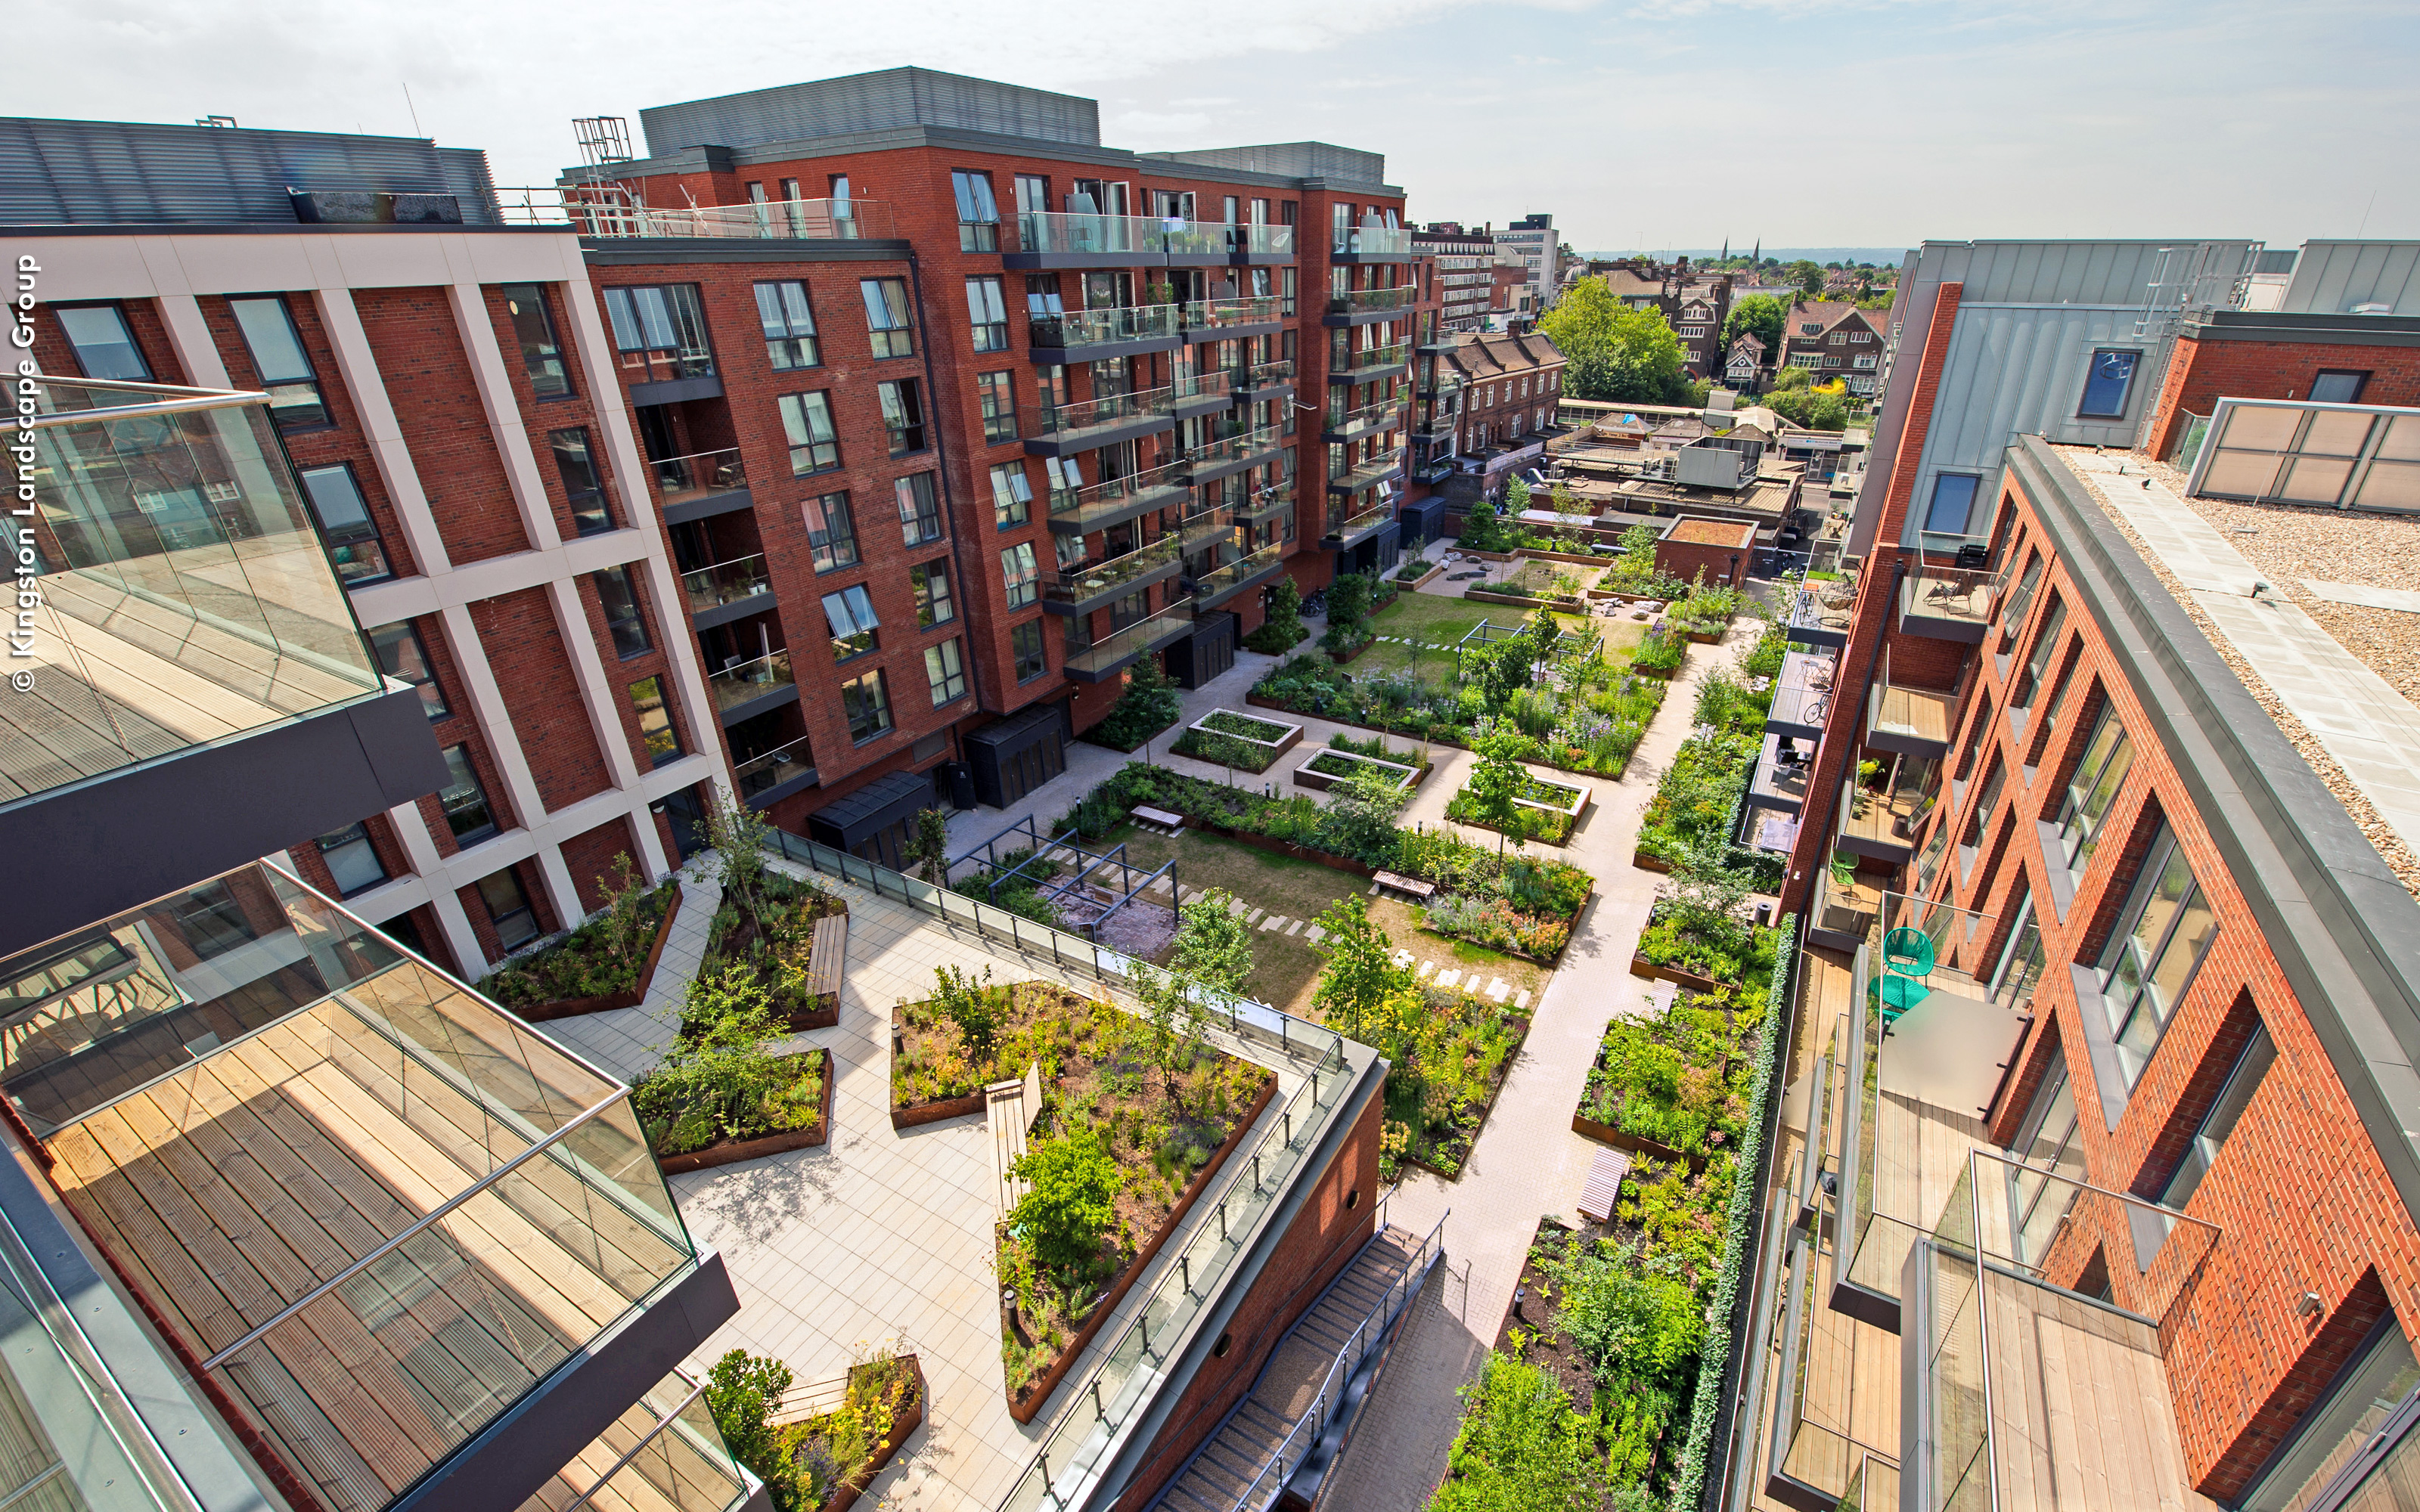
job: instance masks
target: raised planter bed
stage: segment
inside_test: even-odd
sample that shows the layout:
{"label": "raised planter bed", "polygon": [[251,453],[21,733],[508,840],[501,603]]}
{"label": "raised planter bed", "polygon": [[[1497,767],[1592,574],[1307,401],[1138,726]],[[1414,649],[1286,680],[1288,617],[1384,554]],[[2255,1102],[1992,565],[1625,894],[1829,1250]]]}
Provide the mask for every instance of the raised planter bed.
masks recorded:
{"label": "raised planter bed", "polygon": [[506,1010],[527,1022],[536,1023],[639,1006],[644,1001],[685,895],[676,884],[634,987],[617,993],[510,1008]]}
{"label": "raised planter bed", "polygon": [[[908,1438],[923,1425],[926,1414],[927,1388],[918,1354],[908,1353],[895,1357],[908,1371],[914,1386],[908,1399],[899,1410],[889,1431],[869,1460],[821,1502],[814,1512],[846,1512],[903,1447]],[[848,1374],[853,1379],[869,1366],[853,1366]]]}
{"label": "raised planter bed", "polygon": [[1333,651],[1326,652],[1331,661],[1339,665],[1348,664],[1368,652],[1375,643],[1374,637],[1350,652],[1340,653]]}
{"label": "raised planter bed", "polygon": [[1473,1149],[1526,1043],[1527,1035],[1533,1021],[1528,1016],[1517,1013],[1509,1016],[1508,1022],[1513,1026],[1513,1041],[1506,1056],[1503,1070],[1474,1121],[1468,1125],[1465,1159],[1453,1171],[1449,1172],[1407,1151],[1396,1158],[1399,1165],[1425,1171],[1448,1182],[1456,1180],[1467,1165],[1467,1150]]}
{"label": "raised planter bed", "polygon": [[1376,869],[1363,862],[1253,832],[1231,828],[1192,814],[1185,816],[1186,827],[1199,829],[1252,848],[1326,866],[1331,869],[1367,878],[1374,875]]}
{"label": "raised planter bed", "polygon": [[1575,614],[1586,612],[1583,600],[1562,597],[1544,597],[1488,591],[1466,590],[1465,600],[1514,607],[1549,609]]}
{"label": "raised planter bed", "polygon": [[1395,591],[1381,602],[1374,601],[1370,612],[1373,617],[1388,612],[1400,605],[1405,594],[1413,587],[1389,579],[1388,583]]}
{"label": "raised planter bed", "polygon": [[1668,981],[1692,991],[1712,993],[1718,984],[1709,978],[1679,968],[1651,962],[1644,955],[1633,954],[1628,970],[1634,976],[1647,980]]}
{"label": "raised planter bed", "polygon": [[1423,573],[1416,579],[1406,581],[1399,578],[1395,579],[1399,587],[1407,592],[1416,592],[1442,575],[1446,569],[1444,563],[1433,564]]}
{"label": "raised planter bed", "polygon": [[[1532,790],[1548,789],[1575,794],[1574,801],[1560,804],[1526,797],[1515,798],[1515,805],[1558,816],[1565,822],[1560,837],[1541,834],[1532,838],[1543,843],[1559,847],[1567,844],[1591,800],[1591,790],[1586,786],[1552,781],[1530,775],[1528,779]],[[1499,827],[1476,818],[1455,814],[1450,803],[1447,816],[1458,823],[1492,830]],[[1459,802],[1463,795],[1457,794],[1454,801]]]}
{"label": "raised planter bed", "polygon": [[1392,777],[1398,787],[1406,792],[1413,791],[1433,768],[1433,764],[1417,765],[1392,762],[1330,748],[1321,748],[1294,769],[1293,781],[1295,785],[1313,791],[1328,791],[1347,774],[1341,772],[1323,772],[1313,769],[1322,762],[1347,764],[1371,768]]}
{"label": "raised planter bed", "polygon": [[[1223,707],[1212,710],[1187,726],[1186,735],[1180,736],[1175,750],[1195,760],[1213,761],[1217,759],[1183,748],[1194,733],[1236,741],[1263,756],[1258,765],[1236,763],[1258,774],[1300,742],[1303,733],[1302,725],[1261,718]],[[1212,722],[1221,720],[1229,724],[1279,732],[1274,737],[1256,735]]]}
{"label": "raised planter bed", "polygon": [[1102,726],[1098,723],[1077,735],[1078,740],[1125,753],[1131,753],[1176,725],[1176,719],[1172,717],[1167,722],[1157,727],[1130,745],[1118,745],[1103,737],[1100,733]]}
{"label": "raised planter bed", "polygon": [[1703,1168],[1704,1157],[1693,1156],[1649,1139],[1626,1134],[1611,1126],[1600,1123],[1575,1113],[1572,1121],[1573,1131],[1598,1142],[1659,1160],[1688,1164],[1693,1172]]}
{"label": "raised planter bed", "polygon": [[1634,850],[1632,864],[1635,868],[1658,873],[1668,874],[1674,870],[1671,863],[1652,856],[1642,850]]}
{"label": "raised planter bed", "polygon": [[830,1136],[833,1104],[834,1059],[829,1051],[800,1052],[822,1057],[821,1111],[816,1122],[807,1128],[779,1131],[753,1138],[720,1141],[691,1151],[657,1157],[663,1172],[670,1175],[745,1162],[775,1154],[828,1144]]}

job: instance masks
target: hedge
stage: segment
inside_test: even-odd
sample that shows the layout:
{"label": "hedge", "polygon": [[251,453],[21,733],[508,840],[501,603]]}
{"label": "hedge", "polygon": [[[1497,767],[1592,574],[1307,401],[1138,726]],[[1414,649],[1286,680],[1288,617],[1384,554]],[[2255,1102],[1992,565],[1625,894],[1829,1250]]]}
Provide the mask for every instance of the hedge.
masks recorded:
{"label": "hedge", "polygon": [[1721,1271],[1716,1280],[1711,1316],[1721,1320],[1722,1330],[1710,1335],[1700,1360],[1688,1436],[1681,1453],[1669,1505],[1672,1512],[1694,1512],[1701,1499],[1713,1441],[1723,1409],[1744,1275],[1755,1262],[1752,1232],[1761,1201],[1770,1107],[1781,1056],[1795,1023],[1787,993],[1797,955],[1793,915],[1776,921],[1784,947],[1776,951],[1771,980],[1766,1039],[1759,1059],[1732,1194]]}

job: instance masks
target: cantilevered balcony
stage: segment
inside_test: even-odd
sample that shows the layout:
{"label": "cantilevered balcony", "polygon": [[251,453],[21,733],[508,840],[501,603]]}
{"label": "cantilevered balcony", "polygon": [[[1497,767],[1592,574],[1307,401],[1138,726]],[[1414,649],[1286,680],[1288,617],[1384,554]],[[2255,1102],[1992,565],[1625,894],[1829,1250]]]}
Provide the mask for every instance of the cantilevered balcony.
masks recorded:
{"label": "cantilevered balcony", "polygon": [[1744,798],[1746,805],[1795,815],[1802,811],[1811,778],[1814,757],[1814,743],[1777,733],[1767,733]]}
{"label": "cantilevered balcony", "polygon": [[1236,522],[1245,525],[1255,525],[1293,508],[1296,502],[1295,486],[1289,481],[1283,484],[1264,486],[1255,490],[1243,501],[1231,506]]}
{"label": "cantilevered balcony", "polygon": [[1356,494],[1403,475],[1405,463],[1405,453],[1404,447],[1398,446],[1356,465],[1342,473],[1331,475],[1327,481],[1327,489],[1334,494]]}
{"label": "cantilevered balcony", "polygon": [[1233,376],[1230,370],[1219,369],[1203,372],[1178,373],[1171,386],[1173,390],[1172,413],[1179,419],[1191,419],[1219,413],[1231,408],[1233,402]]}
{"label": "cantilevered balcony", "polygon": [[707,682],[721,724],[727,726],[767,712],[799,698],[789,653],[785,648],[711,673]]}
{"label": "cantilevered balcony", "polygon": [[506,221],[518,224],[569,224],[584,236],[610,239],[643,238],[770,239],[888,239],[896,237],[892,208],[888,203],[848,198],[807,198],[728,206],[650,207],[630,202],[626,194],[612,187],[565,189],[551,187],[499,192],[515,199],[504,207]]}
{"label": "cantilevered balcony", "polygon": [[763,610],[771,605],[771,590],[766,557],[760,553],[680,574],[693,628],[704,629]]}
{"label": "cantilevered balcony", "polygon": [[1275,459],[1293,442],[1280,426],[1273,425],[1223,437],[1194,448],[1175,466],[1187,480],[1197,485],[1220,479]]}
{"label": "cantilevered balcony", "polygon": [[1156,218],[1067,212],[1021,212],[1000,224],[998,237],[1003,268],[1031,270],[1101,268],[1161,267],[1167,264],[1168,239],[1164,222]]}
{"label": "cantilevered balcony", "polygon": [[1059,315],[1032,316],[1030,323],[1031,361],[1037,365],[1070,365],[1175,349],[1187,341],[1178,325],[1179,305],[1162,304],[1070,311]]}
{"label": "cantilevered balcony", "polygon": [[1823,733],[1832,697],[1838,660],[1828,652],[1792,650],[1786,653],[1765,725],[1768,732],[1811,739],[1819,738]]}
{"label": "cantilevered balcony", "polygon": [[1237,368],[1232,386],[1233,396],[1239,402],[1261,402],[1292,395],[1295,386],[1295,363],[1291,360],[1279,360],[1253,364],[1248,368]]}
{"label": "cantilevered balcony", "polygon": [[1418,301],[1418,290],[1415,285],[1405,285],[1393,287],[1331,292],[1326,301],[1323,324],[1331,327],[1343,327],[1406,318]]}
{"label": "cantilevered balcony", "polygon": [[1373,382],[1399,375],[1409,361],[1410,347],[1406,341],[1387,346],[1353,351],[1341,360],[1332,358],[1327,377],[1330,384],[1357,384]]}
{"label": "cantilevered balcony", "polygon": [[1914,837],[1931,812],[1938,795],[1938,762],[1904,758],[1885,764],[1880,787],[1869,787],[1853,777],[1844,781],[1838,810],[1838,846],[1854,854],[1894,864],[1902,864],[1913,856]]}
{"label": "cantilevered balcony", "polygon": [[1224,223],[1164,218],[1162,224],[1167,265],[1173,267],[1210,267],[1230,265],[1232,234],[1235,228]]}
{"label": "cantilevered balcony", "polygon": [[1347,550],[1394,527],[1396,517],[1396,505],[1390,498],[1371,503],[1337,520],[1323,538],[1322,545],[1330,550]]}
{"label": "cantilevered balcony", "polygon": [[648,467],[666,523],[678,523],[749,507],[752,501],[740,450],[733,447],[675,457],[649,460]]}
{"label": "cantilevered balcony", "polygon": [[1082,401],[1056,404],[1045,403],[1038,412],[1036,433],[1022,439],[1029,455],[1062,456],[1174,428],[1177,389],[1165,387],[1135,393],[1113,394]]}
{"label": "cantilevered balcony", "polygon": [[1246,338],[1276,333],[1285,328],[1284,300],[1277,296],[1259,296],[1187,301],[1181,306],[1180,325],[1190,342]]}
{"label": "cantilevered balcony", "polygon": [[741,798],[755,807],[773,800],[768,795],[783,795],[815,785],[817,771],[808,737],[801,736],[782,746],[734,764],[733,770]]}
{"label": "cantilevered balcony", "polygon": [[1321,439],[1330,442],[1348,442],[1388,429],[1401,428],[1407,410],[1403,398],[1385,399],[1356,409],[1347,409],[1338,396],[1330,399]]}
{"label": "cantilevered balcony", "polygon": [[1890,652],[1886,646],[1869,691],[1866,743],[1871,749],[1934,759],[1946,753],[1957,709],[1957,690],[1904,686],[1892,681]]}
{"label": "cantilevered balcony", "polygon": [[1041,584],[1044,609],[1068,616],[1086,614],[1153,584],[1176,576],[1182,568],[1182,537],[1171,533],[1160,536],[1136,549],[1103,562],[1081,563],[1068,570],[1044,575]]}
{"label": "cantilevered balcony", "polygon": [[1982,642],[2007,575],[1977,569],[1962,569],[1928,561],[1901,581],[1898,607],[1900,628],[1903,633],[1973,644]]}
{"label": "cantilevered balcony", "polygon": [[1264,266],[1292,265],[1295,259],[1296,239],[1295,226],[1280,224],[1246,224],[1230,226],[1230,262],[1235,266]]}
{"label": "cantilevered balcony", "polygon": [[1332,263],[1344,264],[1396,262],[1408,262],[1425,255],[1415,251],[1408,229],[1397,227],[1355,226],[1332,229],[1329,256]]}
{"label": "cantilevered balcony", "polygon": [[1063,534],[1091,534],[1165,508],[1184,506],[1193,494],[1180,465],[1172,465],[1078,488],[1055,491],[1049,496],[1047,523],[1053,532]]}
{"label": "cantilevered balcony", "polygon": [[1282,573],[1287,542],[1274,542],[1234,558],[1187,580],[1193,592],[1195,609],[1205,612],[1269,581]]}
{"label": "cantilevered balcony", "polygon": [[1807,584],[1789,592],[1780,618],[1787,639],[1801,645],[1837,648],[1847,645],[1853,617],[1850,605],[1829,606],[1823,602],[1819,593],[1823,584]]}
{"label": "cantilevered balcony", "polygon": [[1196,610],[1190,599],[1172,606],[1149,618],[1102,638],[1088,648],[1067,653],[1063,671],[1071,681],[1094,685],[1109,680],[1146,655],[1192,633]]}

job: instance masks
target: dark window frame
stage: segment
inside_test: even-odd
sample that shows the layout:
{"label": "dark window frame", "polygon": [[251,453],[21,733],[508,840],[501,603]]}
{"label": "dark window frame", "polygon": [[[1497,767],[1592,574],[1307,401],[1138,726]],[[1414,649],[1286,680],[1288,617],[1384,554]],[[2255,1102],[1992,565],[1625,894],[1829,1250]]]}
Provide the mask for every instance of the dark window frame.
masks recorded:
{"label": "dark window frame", "polygon": [[[904,548],[911,548],[945,539],[948,532],[940,505],[936,472],[928,471],[905,475],[893,481],[894,498],[899,506]],[[912,495],[916,505],[912,512],[908,505]]]}
{"label": "dark window frame", "polygon": [[[577,536],[581,538],[617,530],[610,496],[597,465],[586,425],[559,428],[549,432],[547,438],[558,476],[564,487],[569,515]],[[586,475],[583,481],[574,476],[575,466]],[[589,508],[583,501],[594,501]]]}
{"label": "dark window frame", "polygon": [[[1963,536],[1972,533],[1962,527],[1972,523],[1976,500],[1980,496],[1982,474],[1957,471],[1936,472],[1926,507],[1922,533]],[[1965,486],[1964,507],[1961,517],[1961,528],[1953,531],[1937,528],[1935,521],[1945,501],[1944,486],[1961,484]]]}
{"label": "dark window frame", "polygon": [[[1014,671],[1020,687],[1047,675],[1049,671],[1047,639],[1043,631],[1045,621],[1038,618],[1012,627],[1010,640]],[[1032,653],[1030,665],[1025,648],[1018,643],[1031,632]]]}
{"label": "dark window frame", "polygon": [[[813,314],[811,290],[803,280],[758,281],[752,285],[770,366],[774,372],[800,371],[822,367],[819,335]],[[804,361],[783,361],[781,347],[790,346],[794,359],[802,347]],[[786,290],[798,290],[798,310],[788,308]]]}
{"label": "dark window frame", "polygon": [[881,380],[877,385],[877,401],[888,439],[889,454],[894,460],[913,455],[930,449],[929,426],[923,411],[921,390],[916,377]]}
{"label": "dark window frame", "polygon": [[835,666],[843,665],[876,652],[880,645],[880,622],[867,585],[860,583],[836,588],[820,595],[820,605],[826,619]]}
{"label": "dark window frame", "polygon": [[[479,775],[469,744],[458,743],[446,748],[442,753],[457,780],[441,789],[436,795],[458,849],[467,849],[504,831],[494,805]],[[480,816],[480,823],[464,825],[458,822],[458,816],[469,814],[474,808]],[[466,785],[474,802],[452,795],[461,794]],[[459,755],[459,767],[456,769],[455,757]]]}
{"label": "dark window frame", "polygon": [[[2092,349],[2075,416],[2080,420],[2123,421],[2132,403],[2133,383],[2139,376],[2145,352],[2135,347],[2097,346]],[[2116,386],[2115,409],[2092,409],[2096,391],[2105,393],[2112,383]],[[2100,371],[2104,358],[2124,358],[2124,372],[2114,377]]]}
{"label": "dark window frame", "polygon": [[1006,353],[1012,349],[1005,302],[1004,281],[1000,275],[967,275],[967,298],[973,352],[979,354]]}
{"label": "dark window frame", "polygon": [[905,279],[878,277],[860,279],[861,301],[866,313],[871,356],[877,362],[915,356],[915,317]]}
{"label": "dark window frame", "polygon": [[[855,566],[861,561],[848,492],[842,490],[814,497],[802,502],[802,522],[807,531],[814,573],[820,575]],[[820,513],[824,524],[820,532],[816,527],[816,512]]]}
{"label": "dark window frame", "polygon": [[[352,898],[386,883],[393,877],[367,829],[365,821],[357,821],[344,828],[316,838],[314,843],[340,898]],[[379,873],[374,879],[349,887],[337,870],[338,862],[330,858],[341,852],[353,853],[358,845],[360,854],[365,854]]]}
{"label": "dark window frame", "polygon": [[[2137,825],[2150,824],[2156,828],[2094,959],[2107,1030],[2128,1097],[2142,1078],[2174,1024],[2222,930],[2215,909],[2165,815],[2150,810],[2137,817]],[[2180,932],[2197,902],[2208,918],[2208,929],[2163,1005],[2155,995],[2155,984],[2171,950],[2187,940]],[[2148,948],[2137,951],[2130,945],[2174,863],[2183,865],[2186,882]],[[2149,1011],[2155,1020],[2148,1041],[2132,1046],[2127,1042],[2140,1014]]]}
{"label": "dark window frame", "polygon": [[[277,430],[283,435],[304,434],[336,427],[306,344],[283,293],[229,296],[227,305],[257,379],[270,394],[269,414]],[[273,305],[301,368],[300,372],[272,375],[265,364],[244,310]],[[291,420],[278,413],[283,407],[294,411]],[[300,391],[308,389],[307,400],[296,397]],[[281,393],[287,395],[281,407]]]}
{"label": "dark window frame", "polygon": [[[338,579],[346,589],[391,580],[398,575],[350,460],[296,469],[297,483]],[[339,472],[359,508],[359,521],[332,526],[312,480]],[[376,569],[365,573],[349,573],[349,555],[365,541],[376,548]]]}
{"label": "dark window frame", "polygon": [[[543,284],[532,282],[516,282],[498,285],[521,357],[522,370],[535,400],[540,403],[577,397]],[[526,298],[532,303],[538,330],[535,350],[521,311],[515,306],[524,297],[515,291],[527,291]],[[548,374],[556,387],[551,391],[542,384],[541,373]]]}
{"label": "dark window frame", "polygon": [[[777,413],[782,423],[794,477],[808,477],[841,470],[843,463],[830,390],[815,390],[776,396]],[[818,409],[823,421],[823,433],[819,438],[811,421]],[[793,406],[799,423],[794,427],[791,422]],[[802,468],[799,461],[802,452],[810,465]]]}
{"label": "dark window frame", "polygon": [[[649,757],[650,769],[659,769],[687,755],[676,721],[673,717],[670,699],[663,690],[664,673],[655,673],[626,685],[626,695],[638,720],[641,740]],[[640,689],[651,687],[653,691],[653,713],[661,716],[661,733],[669,747],[659,741],[649,723],[650,706]]]}
{"label": "dark window frame", "polygon": [[1018,440],[1018,424],[1013,369],[976,375],[978,404],[985,444],[999,444]]}
{"label": "dark window frame", "polygon": [[[415,625],[405,621],[376,627],[369,632],[373,652],[383,674],[411,684],[419,692],[424,710],[432,723],[451,717],[450,704]],[[398,644],[408,640],[420,665],[421,675],[415,678],[405,669],[388,664],[387,644]],[[432,692],[435,707],[430,707]]]}
{"label": "dark window frame", "polygon": [[[2309,391],[2309,402],[2319,403],[2359,404],[2369,381],[2374,375],[2373,370],[2320,369],[2315,372]],[[2349,397],[2335,399],[2319,399],[2318,391],[2322,382],[2330,378],[2349,378],[2352,380],[2352,393]]]}
{"label": "dark window frame", "polygon": [[[841,684],[841,694],[845,719],[850,731],[853,746],[862,747],[896,730],[882,667],[875,667]],[[869,702],[866,696],[869,689],[873,696]]]}
{"label": "dark window frame", "polygon": [[[926,630],[956,622],[957,617],[953,586],[949,577],[949,559],[944,557],[912,565],[909,570],[909,581],[917,610],[918,629]],[[938,593],[933,590],[936,583],[939,585]]]}
{"label": "dark window frame", "polygon": [[[939,708],[967,697],[970,687],[963,636],[954,636],[923,649],[924,664],[933,706]],[[955,658],[955,667],[945,671],[940,680],[936,681],[933,674],[936,665],[945,657]]]}
{"label": "dark window frame", "polygon": [[[598,599],[609,635],[620,661],[628,661],[655,651],[638,583],[626,564],[616,564],[594,571],[590,576]],[[635,632],[635,649],[626,639],[625,630]],[[620,594],[618,607],[612,586],[618,580]]]}
{"label": "dark window frame", "polygon": [[[94,382],[156,382],[154,372],[132,329],[120,301],[77,302],[54,305],[52,309],[83,377]],[[124,349],[132,355],[141,372],[132,375],[97,374],[86,359],[86,347],[77,338],[67,318],[70,315],[106,310],[117,325]]]}
{"label": "dark window frame", "polygon": [[[534,901],[519,876],[517,865],[509,865],[476,880],[473,885],[494,930],[499,947],[508,957],[545,936],[535,913]],[[501,878],[507,882],[518,903],[499,911],[499,900],[490,890],[489,885]],[[515,929],[515,938],[507,939],[507,925],[527,924],[525,934]]]}

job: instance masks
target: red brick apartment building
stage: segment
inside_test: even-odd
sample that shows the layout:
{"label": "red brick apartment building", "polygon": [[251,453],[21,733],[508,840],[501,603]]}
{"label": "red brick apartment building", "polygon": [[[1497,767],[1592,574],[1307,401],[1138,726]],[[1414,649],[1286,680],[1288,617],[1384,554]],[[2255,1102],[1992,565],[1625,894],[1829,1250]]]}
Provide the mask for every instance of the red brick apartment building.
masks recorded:
{"label": "red brick apartment building", "polygon": [[1792,302],[1786,316],[1780,365],[1808,368],[1823,384],[1844,379],[1851,393],[1869,396],[1878,390],[1886,343],[1883,312],[1862,310],[1851,302],[1829,301]]}
{"label": "red brick apartment building", "polygon": [[577,172],[580,224],[504,224],[478,153],[362,150],[360,192],[287,193],[333,140],[305,133],[125,128],[116,147],[161,174],[203,162],[234,184],[220,200],[127,197],[84,181],[96,123],[7,122],[32,167],[0,209],[46,269],[38,355],[50,371],[271,389],[282,438],[386,672],[418,686],[455,779],[442,795],[371,816],[291,857],[304,877],[468,976],[593,909],[615,855],[656,876],[694,845],[707,781],[733,786],[775,824],[894,864],[912,812],[935,800],[1006,804],[1064,767],[1064,742],[1097,721],[1144,655],[1190,683],[1225,669],[1280,573],[1309,589],[1395,553],[1415,344],[1434,343],[1435,300],[1378,156],[1313,143],[1145,157],[1099,147],[1094,102],[908,69],[646,113],[658,139],[717,143]]}
{"label": "red brick apartment building", "polygon": [[[2283,616],[2219,543],[2313,553],[2347,508],[2399,550],[2420,543],[2420,486],[2397,460],[2420,440],[2420,411],[2310,405],[2308,363],[2395,350],[2410,316],[2367,316],[2366,343],[2331,341],[2270,368],[2303,392],[2235,438],[2223,411],[2192,484],[2128,447],[2166,409],[2158,373],[2210,372],[2207,332],[2253,323],[2191,302],[2145,319],[2146,288],[2175,287],[2176,243],[1927,243],[1900,282],[1898,369],[1846,579],[1793,593],[1782,608],[1791,648],[1745,801],[1745,837],[1789,852],[1780,905],[1801,921],[1789,1063],[1734,1393],[1721,1497],[1727,1507],[2212,1506],[2253,1511],[2419,1505],[2420,1144],[2411,1131],[2420,1033],[2420,882],[2391,784],[2292,712],[2307,680],[2351,660],[2363,640],[2337,619]],[[2206,292],[2240,289],[2257,246],[2200,243]],[[2360,470],[2322,500],[2304,489],[2358,424]],[[2241,518],[2227,500],[2264,504],[2254,537],[2221,532]]]}
{"label": "red brick apartment building", "polygon": [[1668,266],[1643,255],[1601,265],[1601,275],[1614,298],[1634,308],[1659,310],[1683,344],[1685,372],[1691,378],[1713,378],[1723,373],[1725,358],[1723,328],[1734,300],[1733,276],[1728,272],[1710,273],[1692,266],[1684,255]]}

